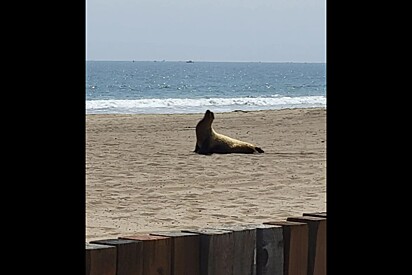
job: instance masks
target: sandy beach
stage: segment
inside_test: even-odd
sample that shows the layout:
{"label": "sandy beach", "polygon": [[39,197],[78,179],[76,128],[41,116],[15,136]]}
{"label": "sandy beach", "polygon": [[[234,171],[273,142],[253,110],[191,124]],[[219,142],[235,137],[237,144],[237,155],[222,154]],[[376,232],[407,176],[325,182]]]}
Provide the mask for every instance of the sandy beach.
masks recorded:
{"label": "sandy beach", "polygon": [[144,115],[86,115],[86,241],[118,237],[135,233],[212,227],[225,224],[238,224],[261,223],[272,220],[279,220],[306,212],[326,211],[326,108],[321,108],[243,112],[215,113],[214,128],[216,132],[257,145],[264,150],[264,154],[199,155],[193,152],[196,140],[195,127],[204,114]]}

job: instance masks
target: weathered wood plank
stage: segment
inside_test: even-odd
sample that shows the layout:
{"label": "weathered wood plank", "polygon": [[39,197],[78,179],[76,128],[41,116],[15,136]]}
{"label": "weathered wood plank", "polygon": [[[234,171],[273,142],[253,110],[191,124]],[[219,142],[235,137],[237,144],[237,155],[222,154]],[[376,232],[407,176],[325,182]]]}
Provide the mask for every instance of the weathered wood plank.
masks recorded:
{"label": "weathered wood plank", "polygon": [[114,246],[103,245],[93,244],[86,243],[86,275],[116,275],[116,266],[117,262],[116,247]]}
{"label": "weathered wood plank", "polygon": [[289,217],[287,220],[289,221],[300,222],[308,224],[309,236],[308,261],[308,268],[307,275],[326,275],[326,218],[322,218],[313,216],[304,216],[302,217]]}
{"label": "weathered wood plank", "polygon": [[228,230],[206,229],[201,229],[197,230],[196,229],[192,230],[183,230],[183,232],[195,233],[200,235],[200,275],[235,275],[233,273],[234,241],[233,232]]}
{"label": "weathered wood plank", "polygon": [[215,229],[227,230],[233,232],[234,243],[233,268],[233,274],[240,275],[253,275],[254,264],[255,260],[256,233],[256,228],[251,227],[247,225],[223,225],[218,227]]}
{"label": "weathered wood plank", "polygon": [[284,251],[283,230],[282,226],[274,225],[262,224],[258,224],[260,225],[255,225],[256,231],[256,275],[283,275],[284,269]]}
{"label": "weathered wood plank", "polygon": [[267,222],[264,224],[279,225],[283,227],[284,251],[284,275],[306,275],[307,271],[308,259],[308,225],[305,223],[286,221],[274,221],[270,222]]}
{"label": "weathered wood plank", "polygon": [[200,235],[198,234],[178,231],[166,231],[164,232],[154,232],[150,234],[152,235],[170,237],[172,240],[172,256],[171,265],[172,275],[200,275]]}
{"label": "weathered wood plank", "polygon": [[143,275],[143,243],[138,241],[118,239],[104,239],[90,242],[89,243],[115,246],[117,251],[117,270],[116,275]]}
{"label": "weathered wood plank", "polygon": [[155,236],[148,234],[135,234],[137,235],[120,237],[119,239],[124,239],[128,240],[141,241],[143,244],[143,275],[171,275],[171,245],[172,243],[171,238],[167,237],[159,236]]}
{"label": "weathered wood plank", "polygon": [[303,216],[311,216],[316,217],[327,218],[327,212],[314,212],[312,213],[303,213]]}

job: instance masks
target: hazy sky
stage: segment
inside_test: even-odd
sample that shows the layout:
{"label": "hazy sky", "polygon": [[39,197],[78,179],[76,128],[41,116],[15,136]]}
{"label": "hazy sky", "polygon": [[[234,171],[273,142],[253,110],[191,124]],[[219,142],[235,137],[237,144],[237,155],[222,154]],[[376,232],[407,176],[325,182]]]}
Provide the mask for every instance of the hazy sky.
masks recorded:
{"label": "hazy sky", "polygon": [[251,61],[274,62],[326,62],[326,0],[134,0],[86,0],[86,60],[154,60],[181,61],[185,60],[204,61]]}

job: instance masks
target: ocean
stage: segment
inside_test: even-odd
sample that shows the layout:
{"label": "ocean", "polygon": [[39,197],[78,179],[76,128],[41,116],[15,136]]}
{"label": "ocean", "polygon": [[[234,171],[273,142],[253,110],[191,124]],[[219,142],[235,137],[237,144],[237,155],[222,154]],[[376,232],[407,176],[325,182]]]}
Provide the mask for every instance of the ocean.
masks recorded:
{"label": "ocean", "polygon": [[326,107],[326,63],[276,63],[254,62],[220,62],[124,61],[86,61],[86,114],[165,114],[188,113],[202,113],[207,109],[216,112],[229,112],[239,110],[245,111],[295,108]]}

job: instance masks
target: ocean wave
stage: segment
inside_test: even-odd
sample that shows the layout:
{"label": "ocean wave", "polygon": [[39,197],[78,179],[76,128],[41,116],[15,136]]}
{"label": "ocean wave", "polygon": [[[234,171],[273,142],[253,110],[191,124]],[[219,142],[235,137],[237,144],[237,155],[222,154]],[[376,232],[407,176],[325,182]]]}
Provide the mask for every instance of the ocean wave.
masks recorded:
{"label": "ocean wave", "polygon": [[275,95],[270,97],[264,97],[216,98],[174,98],[158,99],[160,98],[148,99],[120,100],[86,100],[86,113],[92,114],[95,113],[181,113],[194,113],[203,112],[207,108],[212,109],[217,112],[225,112],[237,110],[263,110],[272,109],[293,108],[326,107],[326,96],[311,96],[291,97]]}

